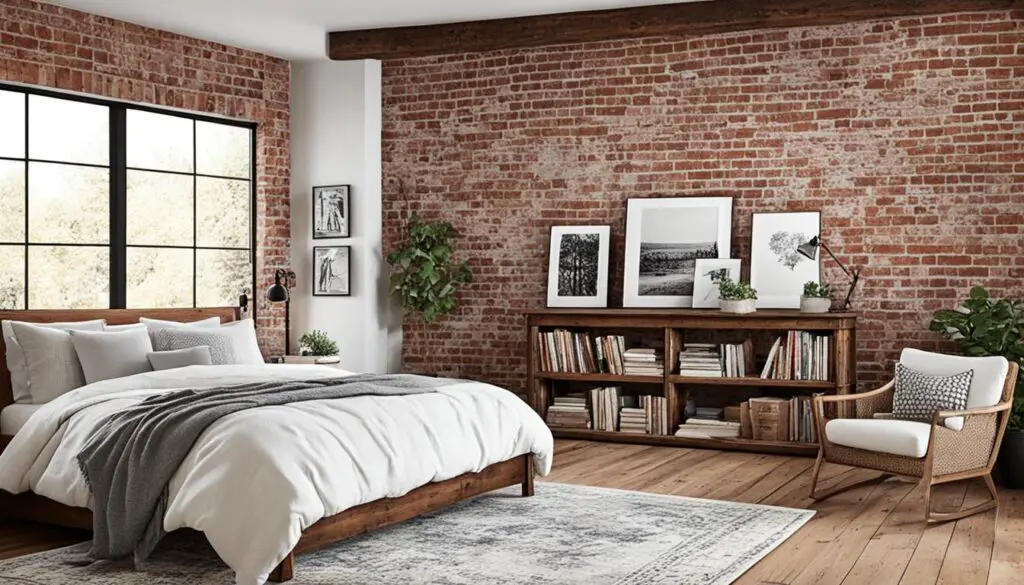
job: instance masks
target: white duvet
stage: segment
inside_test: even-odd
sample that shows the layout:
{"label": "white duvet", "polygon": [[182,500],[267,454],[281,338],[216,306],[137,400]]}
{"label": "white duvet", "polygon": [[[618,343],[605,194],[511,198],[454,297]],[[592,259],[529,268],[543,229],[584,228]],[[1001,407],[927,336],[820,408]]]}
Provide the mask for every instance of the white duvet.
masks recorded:
{"label": "white duvet", "polygon": [[[467,382],[439,389],[437,393],[394,397],[367,396],[252,409],[223,417],[204,432],[171,481],[164,527],[167,532],[186,527],[204,532],[219,556],[236,572],[237,585],[260,585],[295,545],[304,529],[322,518],[379,498],[400,496],[427,483],[445,480],[522,454],[533,453],[536,471],[543,476],[550,471],[553,451],[552,435],[538,415],[512,393],[487,384]],[[213,387],[262,380],[308,379],[338,376],[339,370],[323,366],[282,365],[248,366],[199,366],[142,374],[86,385],[47,404],[29,419],[0,457],[0,488],[17,494],[29,490],[70,506],[91,507],[91,496],[74,458],[103,417],[151,396],[175,389]]]}

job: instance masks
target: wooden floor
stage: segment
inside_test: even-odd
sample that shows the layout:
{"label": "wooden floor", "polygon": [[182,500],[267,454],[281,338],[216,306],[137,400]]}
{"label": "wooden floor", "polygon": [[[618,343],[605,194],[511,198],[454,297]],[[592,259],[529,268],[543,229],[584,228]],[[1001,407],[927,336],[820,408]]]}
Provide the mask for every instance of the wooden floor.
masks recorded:
{"label": "wooden floor", "polygon": [[[923,491],[913,484],[892,481],[852,490],[816,504],[807,497],[812,459],[703,450],[569,441],[557,441],[554,471],[544,480],[733,501],[815,509],[818,513],[807,525],[737,581],[737,585],[1024,585],[1024,492],[1001,491],[999,509],[953,523],[927,526],[923,519]],[[0,559],[86,540],[88,534],[33,525],[0,522]],[[971,505],[986,495],[981,480],[936,487],[935,508],[945,511]],[[823,474],[825,487],[870,477],[870,472],[826,464]]]}

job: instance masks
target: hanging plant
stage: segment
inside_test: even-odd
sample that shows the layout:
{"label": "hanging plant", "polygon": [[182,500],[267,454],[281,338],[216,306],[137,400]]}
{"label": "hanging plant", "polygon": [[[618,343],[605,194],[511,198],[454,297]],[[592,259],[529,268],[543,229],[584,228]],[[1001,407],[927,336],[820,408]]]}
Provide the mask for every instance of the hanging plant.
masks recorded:
{"label": "hanging plant", "polygon": [[460,235],[450,222],[422,222],[414,211],[410,220],[407,239],[400,248],[387,255],[387,262],[391,266],[390,289],[392,294],[398,295],[405,310],[420,315],[425,322],[431,322],[455,309],[456,305],[455,293],[460,286],[473,281],[468,262],[457,263],[453,261],[453,243]]}

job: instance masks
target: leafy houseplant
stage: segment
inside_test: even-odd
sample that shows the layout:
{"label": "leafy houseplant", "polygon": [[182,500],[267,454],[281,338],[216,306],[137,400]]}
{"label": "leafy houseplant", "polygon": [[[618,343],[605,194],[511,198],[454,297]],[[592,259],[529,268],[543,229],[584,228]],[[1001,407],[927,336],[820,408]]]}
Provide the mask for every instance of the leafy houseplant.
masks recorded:
{"label": "leafy houseplant", "polygon": [[417,214],[413,213],[410,221],[408,238],[400,248],[387,255],[387,262],[393,268],[390,280],[390,292],[398,295],[405,310],[420,315],[425,322],[432,322],[437,318],[452,311],[456,307],[455,292],[461,285],[471,282],[472,275],[467,262],[457,263],[453,261],[453,243],[460,235],[450,222],[421,222]]}
{"label": "leafy houseplant", "polygon": [[305,356],[334,356],[339,354],[339,348],[336,342],[331,339],[324,331],[318,330],[313,330],[302,335],[299,341],[300,347],[300,355]]}
{"label": "leafy houseplant", "polygon": [[[935,313],[929,327],[931,331],[942,333],[955,342],[963,354],[969,356],[1000,356],[1024,366],[1024,343],[1022,339],[1022,326],[1024,322],[1024,303],[1003,299],[992,299],[985,288],[977,286],[971,289],[970,297],[955,310],[940,310]],[[1005,483],[1012,488],[1024,488],[1024,382],[1024,375],[1019,371],[1013,408],[1010,412],[1007,430],[999,456],[999,464]]]}
{"label": "leafy houseplant", "polygon": [[750,313],[756,310],[757,291],[751,287],[749,283],[733,281],[724,271],[711,275],[712,280],[719,288],[720,306],[723,312],[740,313]]}
{"label": "leafy houseplant", "polygon": [[801,298],[800,308],[801,312],[810,313],[825,313],[830,310],[832,302],[831,293],[832,295],[831,286],[826,284],[822,285],[815,281],[807,281],[803,287],[803,294]]}

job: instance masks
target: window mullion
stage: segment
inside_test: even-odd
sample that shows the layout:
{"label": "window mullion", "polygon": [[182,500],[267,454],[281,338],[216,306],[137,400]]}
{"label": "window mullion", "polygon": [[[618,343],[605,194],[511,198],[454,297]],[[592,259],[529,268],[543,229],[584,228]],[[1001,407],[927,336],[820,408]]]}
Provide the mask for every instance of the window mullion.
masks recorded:
{"label": "window mullion", "polygon": [[126,121],[126,109],[122,106],[112,106],[110,112],[110,287],[110,308],[121,309],[126,308],[127,202]]}

